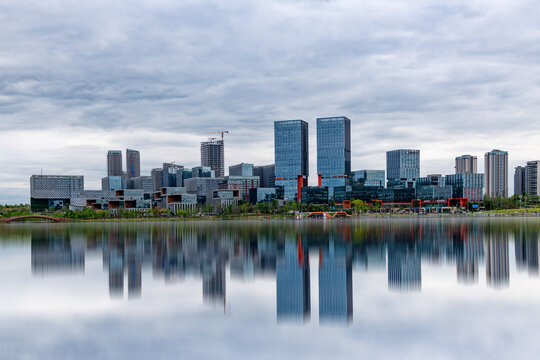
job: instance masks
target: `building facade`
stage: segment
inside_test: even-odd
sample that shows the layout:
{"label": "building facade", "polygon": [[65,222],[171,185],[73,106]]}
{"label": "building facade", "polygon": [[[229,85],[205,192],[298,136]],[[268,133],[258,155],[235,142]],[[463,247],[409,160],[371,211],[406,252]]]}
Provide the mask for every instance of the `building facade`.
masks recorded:
{"label": "building facade", "polygon": [[336,186],[345,186],[350,185],[351,163],[350,120],[346,117],[343,116],[339,117],[317,118],[317,171],[319,178],[319,186],[327,186],[329,190],[329,196],[333,198],[333,191]]}
{"label": "building facade", "polygon": [[301,187],[307,186],[309,170],[309,144],[308,123],[302,120],[286,120],[284,121],[277,121],[274,123],[275,157],[275,187],[282,187],[284,200],[298,200]]}
{"label": "building facade", "polygon": [[139,177],[140,175],[140,155],[139,151],[130,149],[126,149],[126,157],[127,177],[130,178]]}
{"label": "building facade", "polygon": [[489,152],[485,153],[485,194],[489,197],[508,197],[508,152],[496,149]]}
{"label": "building facade", "polygon": [[273,164],[271,165],[255,166],[253,169],[253,175],[255,176],[259,176],[261,185],[261,187],[270,188],[274,188],[275,186],[275,165]]}
{"label": "building facade", "polygon": [[84,191],[84,176],[51,175],[32,175],[30,179],[30,195],[31,211],[42,211],[49,208],[59,208],[70,204],[70,199],[76,195]]}
{"label": "building facade", "polygon": [[528,161],[526,166],[525,187],[525,192],[529,195],[540,195],[540,189],[538,185],[538,181],[540,178],[540,161]]}
{"label": "building facade", "polygon": [[388,151],[386,154],[387,173],[388,187],[414,187],[414,183],[420,176],[420,150],[408,149],[397,149],[399,150]]}
{"label": "building facade", "polygon": [[452,174],[445,177],[446,184],[451,185],[454,198],[466,198],[472,202],[479,202],[483,200],[484,186],[484,174]]}
{"label": "building facade", "polygon": [[360,185],[368,186],[385,187],[385,170],[358,170],[352,172],[352,176],[351,176],[353,184]]}
{"label": "building facade", "polygon": [[215,177],[222,177],[225,175],[224,168],[224,144],[223,140],[219,140],[214,138],[212,138],[205,142],[201,142],[201,166],[211,167],[210,168],[215,171]]}
{"label": "building facade", "polygon": [[122,168],[122,152],[119,150],[109,150],[107,154],[107,175],[110,176],[121,176],[123,175]]}
{"label": "building facade", "polygon": [[457,174],[472,173],[477,173],[477,158],[476,156],[466,155],[461,155],[463,156],[456,157],[455,160],[455,173]]}
{"label": "building facade", "polygon": [[526,192],[527,185],[526,182],[526,167],[522,166],[518,166],[515,168],[514,179],[514,195],[520,195]]}
{"label": "building facade", "polygon": [[253,164],[245,163],[229,166],[229,176],[253,176]]}

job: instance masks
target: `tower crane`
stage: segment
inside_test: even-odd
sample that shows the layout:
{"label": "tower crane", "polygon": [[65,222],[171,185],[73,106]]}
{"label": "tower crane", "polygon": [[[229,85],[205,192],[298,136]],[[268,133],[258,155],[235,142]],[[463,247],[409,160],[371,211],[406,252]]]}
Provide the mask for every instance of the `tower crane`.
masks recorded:
{"label": "tower crane", "polygon": [[223,130],[221,131],[217,131],[201,133],[202,135],[205,134],[221,134],[221,139],[223,142],[224,138],[224,134],[228,134],[230,132],[227,130]]}

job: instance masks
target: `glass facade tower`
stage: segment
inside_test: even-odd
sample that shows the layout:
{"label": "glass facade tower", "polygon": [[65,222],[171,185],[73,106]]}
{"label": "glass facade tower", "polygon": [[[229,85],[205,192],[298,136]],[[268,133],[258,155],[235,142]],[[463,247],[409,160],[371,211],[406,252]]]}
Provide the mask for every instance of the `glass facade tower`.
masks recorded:
{"label": "glass facade tower", "polygon": [[307,177],[309,173],[309,155],[308,132],[308,123],[302,120],[287,120],[285,121],[277,121],[274,123],[275,151],[275,175],[276,179],[275,183],[276,187],[282,187],[284,200],[293,200],[297,199],[298,189],[298,176],[302,176],[301,185],[307,187]]}
{"label": "glass facade tower", "polygon": [[126,149],[126,158],[127,174],[128,178],[140,177],[140,155],[139,151],[130,149]]}
{"label": "glass facade tower", "polygon": [[349,185],[349,177],[351,174],[351,151],[350,128],[350,119],[343,116],[338,117],[318,118],[317,121],[317,172],[321,180],[321,186],[328,186],[329,190],[329,196],[333,197],[333,189],[337,186],[344,186]]}
{"label": "glass facade tower", "polygon": [[122,176],[122,154],[120,150],[109,150],[107,154],[107,165],[108,173],[107,171],[108,176]]}
{"label": "glass facade tower", "polygon": [[[389,182],[389,186],[400,183],[402,184],[411,183],[420,177],[420,150],[406,149],[399,149],[397,150],[389,151],[386,153],[387,173],[387,179]],[[405,187],[409,187],[409,184]]]}

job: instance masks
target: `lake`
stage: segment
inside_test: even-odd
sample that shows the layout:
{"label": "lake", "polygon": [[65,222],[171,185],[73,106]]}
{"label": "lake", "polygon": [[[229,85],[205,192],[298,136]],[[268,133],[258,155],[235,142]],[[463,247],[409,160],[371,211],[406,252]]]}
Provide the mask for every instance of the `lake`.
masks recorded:
{"label": "lake", "polygon": [[0,359],[267,359],[477,359],[538,358],[540,351],[540,295],[539,260],[540,220],[536,218],[407,218],[349,220],[148,222],[48,224],[44,223],[0,225]]}

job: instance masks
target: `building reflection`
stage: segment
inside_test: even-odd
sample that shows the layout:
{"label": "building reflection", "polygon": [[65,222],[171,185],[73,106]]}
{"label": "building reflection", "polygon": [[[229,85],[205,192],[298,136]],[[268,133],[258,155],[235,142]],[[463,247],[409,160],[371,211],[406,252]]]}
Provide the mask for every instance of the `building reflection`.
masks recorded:
{"label": "building reflection", "polygon": [[47,275],[57,273],[84,273],[85,267],[85,254],[86,244],[84,236],[72,236],[68,233],[54,231],[33,231],[31,239],[31,270],[34,275]]}
{"label": "building reflection", "polygon": [[505,287],[509,286],[509,265],[508,242],[507,234],[503,233],[501,234],[490,234],[486,236],[486,281],[489,286],[499,288]]}
{"label": "building reflection", "polygon": [[319,254],[319,322],[340,322],[349,323],[352,319],[353,312],[352,289],[352,263],[350,254],[346,243],[330,241],[327,247],[320,249]]}
{"label": "building reflection", "polygon": [[[144,297],[143,282],[148,280],[161,282],[168,286],[181,286],[186,278],[197,281],[201,285],[203,303],[225,308],[230,296],[227,291],[230,282],[243,281],[248,286],[261,278],[274,281],[276,290],[275,307],[277,320],[305,324],[311,317],[311,290],[310,253],[318,265],[313,284],[318,284],[318,311],[320,323],[351,323],[353,316],[353,280],[361,281],[367,273],[380,272],[389,290],[393,292],[417,292],[422,290],[422,267],[447,267],[449,271],[457,271],[457,283],[478,286],[480,274],[485,264],[487,286],[499,288],[508,287],[510,282],[509,233],[485,226],[478,222],[462,222],[456,225],[449,222],[438,221],[424,222],[397,221],[378,223],[335,222],[277,223],[269,227],[265,224],[229,226],[222,223],[146,225],[142,224],[92,226],[88,232],[73,228],[68,231],[56,230],[52,227],[44,231],[31,231],[31,271],[36,276],[57,273],[84,273],[87,253],[102,257],[103,270],[107,273],[110,298],[134,300]],[[539,272],[539,229],[512,228],[517,270],[536,277]]]}
{"label": "building reflection", "polygon": [[296,243],[291,241],[285,241],[284,248],[282,254],[277,258],[276,281],[277,317],[278,321],[282,320],[303,322],[310,318],[311,305],[310,292],[310,278],[309,255],[306,244],[302,243],[300,238]]}

